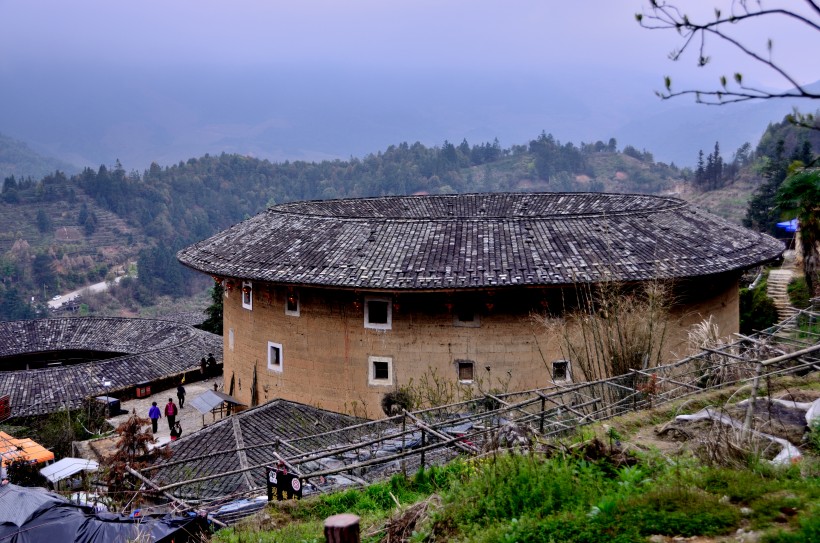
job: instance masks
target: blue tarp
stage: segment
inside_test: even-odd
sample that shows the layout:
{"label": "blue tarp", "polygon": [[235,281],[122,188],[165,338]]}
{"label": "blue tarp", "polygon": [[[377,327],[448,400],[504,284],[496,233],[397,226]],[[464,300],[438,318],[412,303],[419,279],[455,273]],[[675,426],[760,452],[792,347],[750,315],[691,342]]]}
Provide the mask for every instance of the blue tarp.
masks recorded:
{"label": "blue tarp", "polygon": [[0,485],[0,540],[4,543],[37,543],[42,542],[107,543],[123,541],[149,541],[153,543],[191,543],[201,541],[201,536],[207,529],[205,517],[194,516],[152,515],[139,518],[130,518],[116,514],[97,512],[92,508],[71,503],[60,496],[39,488],[22,487],[12,484]]}
{"label": "blue tarp", "polygon": [[784,229],[788,232],[796,232],[798,227],[798,219],[795,218],[789,221],[779,222],[777,224],[778,227]]}

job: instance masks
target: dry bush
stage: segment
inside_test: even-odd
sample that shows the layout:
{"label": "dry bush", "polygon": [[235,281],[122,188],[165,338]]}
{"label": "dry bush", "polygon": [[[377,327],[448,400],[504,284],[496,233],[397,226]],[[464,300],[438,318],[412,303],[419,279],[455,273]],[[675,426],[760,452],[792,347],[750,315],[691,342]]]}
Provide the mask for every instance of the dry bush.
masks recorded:
{"label": "dry bush", "polygon": [[574,372],[578,372],[585,381],[593,381],[629,373],[631,369],[644,369],[658,365],[663,359],[671,299],[670,287],[661,282],[656,281],[633,287],[612,282],[578,288],[578,308],[559,318],[535,314],[534,319],[543,326],[547,334],[560,336],[563,357],[570,361]]}
{"label": "dry bush", "polygon": [[730,354],[736,354],[734,350],[725,351],[724,342],[717,324],[711,315],[708,318],[694,325],[688,330],[688,341],[690,352],[705,351],[695,360],[697,385],[703,388],[708,388],[726,383],[733,382],[741,378],[747,378],[752,376],[754,369],[754,364],[750,363],[740,362],[732,357],[708,351],[706,349],[721,350]]}
{"label": "dry bush", "polygon": [[[454,403],[468,401],[474,398],[473,386],[458,383],[440,376],[435,368],[429,366],[427,371],[419,376],[418,379],[411,378],[408,384],[400,389],[410,397],[414,409],[421,409],[449,405]],[[477,378],[474,385],[480,388],[482,384],[481,378]]]}

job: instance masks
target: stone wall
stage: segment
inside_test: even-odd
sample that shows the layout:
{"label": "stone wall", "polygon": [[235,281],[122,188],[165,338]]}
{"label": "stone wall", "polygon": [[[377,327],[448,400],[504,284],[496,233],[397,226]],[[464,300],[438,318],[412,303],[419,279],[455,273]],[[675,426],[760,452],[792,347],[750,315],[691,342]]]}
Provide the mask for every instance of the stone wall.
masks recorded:
{"label": "stone wall", "polygon": [[[397,295],[324,289],[287,290],[283,287],[256,283],[251,291],[251,309],[243,308],[241,287],[226,291],[224,310],[224,341],[225,383],[235,377],[234,397],[249,404],[255,366],[259,404],[279,397],[331,410],[376,418],[383,416],[380,404],[383,394],[433,372],[439,378],[465,387],[529,389],[551,385],[552,362],[562,359],[560,334],[550,334],[530,317],[532,312],[541,313],[570,305],[571,297],[559,289],[528,288],[466,293],[423,293],[403,292]],[[669,340],[670,359],[686,351],[686,328],[713,314],[725,335],[738,330],[737,275],[713,276],[683,284],[670,321]],[[365,314],[370,297],[390,299],[390,328],[386,329],[365,328]],[[298,311],[285,312],[289,296],[298,300]],[[472,364],[472,383],[463,379]]]}

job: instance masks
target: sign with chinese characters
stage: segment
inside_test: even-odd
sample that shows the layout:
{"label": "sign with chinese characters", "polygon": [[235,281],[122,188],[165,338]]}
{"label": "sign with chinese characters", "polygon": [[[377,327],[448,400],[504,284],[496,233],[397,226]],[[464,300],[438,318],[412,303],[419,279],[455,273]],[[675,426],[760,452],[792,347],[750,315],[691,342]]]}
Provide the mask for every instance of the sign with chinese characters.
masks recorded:
{"label": "sign with chinese characters", "polygon": [[285,468],[281,468],[267,467],[267,486],[268,500],[273,501],[274,497],[274,493],[278,501],[293,499],[301,499],[303,483],[299,476],[288,472]]}

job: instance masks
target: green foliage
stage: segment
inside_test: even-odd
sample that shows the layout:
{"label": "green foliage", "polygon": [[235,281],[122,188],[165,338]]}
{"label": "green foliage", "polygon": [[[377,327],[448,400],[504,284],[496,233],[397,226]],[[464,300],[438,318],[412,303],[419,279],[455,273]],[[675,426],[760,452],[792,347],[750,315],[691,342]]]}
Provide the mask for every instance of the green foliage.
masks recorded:
{"label": "green foliage", "polygon": [[105,418],[106,414],[104,405],[89,398],[81,409],[69,410],[63,410],[33,419],[28,423],[34,435],[35,440],[50,450],[59,458],[72,455],[72,442],[86,440],[99,434],[103,429],[108,428]]}
{"label": "green foliage", "polygon": [[799,519],[797,529],[789,532],[780,530],[773,534],[767,534],[762,539],[762,543],[810,543],[820,541],[820,507],[815,506],[810,512]]}
{"label": "green foliage", "polygon": [[19,486],[34,487],[43,487],[47,486],[48,481],[39,473],[40,465],[32,462],[24,458],[15,458],[7,467],[7,474],[10,482]]}
{"label": "green foliage", "polygon": [[731,505],[720,501],[720,496],[705,494],[687,488],[669,487],[657,489],[630,500],[625,505],[623,513],[618,522],[640,526],[640,532],[646,536],[654,534],[690,536],[699,535],[715,535],[730,532],[740,522],[740,513]]}
{"label": "green foliage", "polygon": [[694,460],[671,459],[652,455],[631,466],[618,466],[605,457],[593,462],[573,455],[550,457],[500,454],[479,459],[458,460],[450,464],[420,471],[409,480],[399,476],[361,490],[350,490],[303,500],[286,509],[288,517],[275,522],[286,527],[267,534],[236,529],[217,533],[216,541],[272,541],[292,543],[321,539],[321,520],[331,515],[349,511],[362,517],[363,533],[379,533],[368,541],[378,540],[387,517],[395,518],[397,502],[402,506],[423,501],[433,492],[442,496],[442,508],[428,512],[430,519],[416,526],[412,541],[510,542],[627,543],[646,541],[651,534],[675,537],[712,536],[731,533],[744,524],[740,509],[747,506],[752,529],[766,529],[778,521],[783,508],[797,511],[792,533],[776,533],[769,542],[817,541],[816,507],[804,507],[820,499],[820,489],[815,480],[801,476],[799,468],[734,470],[699,466]]}
{"label": "green foliage", "polygon": [[51,220],[47,213],[43,209],[39,209],[36,216],[37,226],[38,230],[42,233],[47,233],[51,231],[53,227]]}
{"label": "green foliage", "polygon": [[363,490],[354,489],[323,495],[301,502],[300,507],[293,511],[293,516],[300,519],[325,518],[332,515],[348,512],[360,515],[372,513],[388,513],[395,509],[397,499],[400,504],[414,503],[432,493],[448,489],[454,482],[464,477],[467,472],[466,463],[457,460],[443,467],[435,466],[425,470],[421,470],[412,478],[406,478],[400,475],[394,475],[390,480],[371,485]]}
{"label": "green foliage", "polygon": [[[522,457],[501,455],[481,464],[478,474],[456,485],[445,501],[445,518],[457,524],[474,524],[485,526],[504,519],[515,518],[521,515],[538,515],[545,516],[563,509],[571,509],[578,505],[591,502],[601,495],[605,487],[603,471],[593,464],[558,459],[547,461],[531,456]],[[462,504],[471,504],[468,509]]]}
{"label": "green foliage", "polygon": [[791,280],[788,285],[787,290],[791,305],[797,308],[808,308],[810,303],[810,299],[808,287],[804,277],[796,277]]}
{"label": "green foliage", "polygon": [[[757,156],[775,156],[778,142],[783,141],[784,153],[796,160],[802,160],[804,164],[810,163],[804,159],[812,152],[820,155],[820,130],[813,130],[797,125],[789,119],[788,114],[781,122],[769,124],[758,144],[756,150]],[[814,121],[816,126],[820,127],[820,117]]]}
{"label": "green foliage", "polygon": [[810,428],[809,435],[808,433],[809,444],[816,454],[820,455],[820,419],[815,419],[813,423]]}
{"label": "green foliage", "polygon": [[209,291],[211,300],[211,304],[207,307],[205,311],[207,318],[199,327],[203,330],[219,335],[223,335],[223,304],[224,288],[219,281]]}
{"label": "green foliage", "polygon": [[18,289],[12,285],[7,286],[0,284],[0,320],[27,320],[37,318],[37,313],[35,309]]}
{"label": "green foliage", "polygon": [[820,281],[820,257],[817,247],[820,242],[820,169],[802,169],[787,178],[779,188],[777,194],[777,203],[779,211],[788,218],[797,217],[800,225],[798,233],[801,242],[802,250],[804,273],[809,295],[813,297],[817,292]]}
{"label": "green foliage", "polygon": [[767,284],[766,281],[760,281],[758,285],[753,289],[745,288],[741,288],[739,293],[740,317],[740,333],[747,334],[757,331],[767,329],[778,321],[777,309],[772,299],[768,297],[766,288]]}

